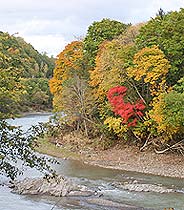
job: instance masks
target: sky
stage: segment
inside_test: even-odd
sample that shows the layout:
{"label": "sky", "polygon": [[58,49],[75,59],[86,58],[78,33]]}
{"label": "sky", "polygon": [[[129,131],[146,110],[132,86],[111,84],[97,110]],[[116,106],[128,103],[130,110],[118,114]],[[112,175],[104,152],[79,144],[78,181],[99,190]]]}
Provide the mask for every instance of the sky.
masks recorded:
{"label": "sky", "polygon": [[179,10],[180,8],[184,8],[184,0],[0,0],[0,31],[7,32],[11,34],[19,33],[15,36],[20,36],[24,38],[25,41],[33,45],[34,48],[41,52],[45,52],[49,55],[57,56],[62,51],[67,44],[74,40],[85,37],[88,27],[95,21],[99,21],[104,18],[108,18],[123,22],[124,23],[130,23],[134,24],[147,21],[157,13],[161,7],[165,12]]}

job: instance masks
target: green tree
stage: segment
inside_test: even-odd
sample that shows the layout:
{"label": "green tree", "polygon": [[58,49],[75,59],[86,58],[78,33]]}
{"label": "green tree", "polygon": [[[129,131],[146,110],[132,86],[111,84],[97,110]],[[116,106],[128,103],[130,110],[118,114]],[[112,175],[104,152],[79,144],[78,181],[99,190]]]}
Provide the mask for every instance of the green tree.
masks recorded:
{"label": "green tree", "polygon": [[22,94],[21,95],[20,110],[23,111],[31,109],[38,110],[42,110],[47,109],[52,107],[52,96],[49,90],[48,78],[21,78],[21,84],[24,88],[24,90]]}
{"label": "green tree", "polygon": [[102,19],[102,20],[97,22],[93,22],[92,25],[90,25],[88,29],[87,34],[84,40],[84,48],[85,56],[88,58],[90,66],[92,66],[92,68],[95,64],[95,58],[97,54],[99,47],[100,44],[105,40],[111,40],[124,32],[128,25],[125,24],[118,21],[107,19]]}
{"label": "green tree", "polygon": [[173,139],[178,141],[179,140],[183,139],[184,135],[184,93],[180,93],[173,90],[168,93],[164,93],[154,99],[153,104],[153,108],[154,109],[150,110],[150,114],[151,118],[155,121],[158,134],[157,135],[161,137],[164,141],[173,140]]}
{"label": "green tree", "polygon": [[140,49],[151,46],[156,45],[163,51],[167,59],[170,61],[171,67],[167,76],[167,83],[171,86],[175,84],[180,78],[184,76],[184,35],[183,37],[184,31],[184,10],[183,8],[178,12],[170,12],[166,14],[165,15],[162,11],[162,14],[158,14],[155,18],[151,19],[146,25],[141,28],[140,33],[137,39],[137,44],[139,48]]}
{"label": "green tree", "polygon": [[14,126],[9,125],[5,120],[1,119],[0,120],[0,174],[1,174],[5,175],[11,179],[15,179],[18,175],[22,174],[24,169],[26,169],[26,167],[35,168],[44,174],[53,173],[55,172],[52,169],[48,164],[48,162],[52,161],[51,159],[44,157],[38,156],[35,151],[35,147],[37,143],[38,134],[41,135],[43,127],[41,126],[37,126],[33,128],[32,127],[32,132],[28,133],[25,135],[21,129]]}

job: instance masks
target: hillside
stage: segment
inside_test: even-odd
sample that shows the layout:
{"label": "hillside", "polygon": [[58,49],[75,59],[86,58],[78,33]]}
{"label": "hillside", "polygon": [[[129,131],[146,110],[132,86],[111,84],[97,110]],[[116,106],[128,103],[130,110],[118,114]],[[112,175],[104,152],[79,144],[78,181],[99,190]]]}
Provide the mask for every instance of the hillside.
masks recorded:
{"label": "hillside", "polygon": [[13,108],[14,111],[27,111],[31,109],[35,110],[46,109],[51,107],[51,96],[48,85],[48,80],[52,75],[55,63],[55,59],[53,57],[49,57],[44,53],[43,55],[34,49],[32,45],[25,42],[23,38],[14,36],[4,32],[0,32],[0,69],[1,73],[0,78],[0,113],[8,113]]}

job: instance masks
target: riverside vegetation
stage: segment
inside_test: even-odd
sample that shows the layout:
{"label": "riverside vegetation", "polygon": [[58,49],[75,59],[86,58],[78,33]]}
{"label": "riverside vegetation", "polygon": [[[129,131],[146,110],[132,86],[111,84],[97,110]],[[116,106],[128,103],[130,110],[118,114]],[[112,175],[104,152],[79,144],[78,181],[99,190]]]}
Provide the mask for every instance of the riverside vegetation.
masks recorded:
{"label": "riverside vegetation", "polygon": [[[182,7],[179,12],[173,11],[165,13],[161,8],[156,16],[147,22],[135,25],[122,23],[118,21],[107,19],[92,23],[88,28],[86,36],[81,40],[70,42],[57,57],[54,68],[54,58],[50,58],[44,54],[40,54],[21,38],[1,32],[0,37],[0,67],[1,71],[0,78],[0,113],[1,125],[5,118],[14,116],[17,112],[29,110],[29,107],[38,110],[51,107],[52,98],[48,86],[48,79],[50,90],[53,95],[53,108],[56,113],[53,124],[48,125],[47,138],[58,145],[72,145],[77,150],[81,150],[85,147],[95,149],[106,149],[118,144],[129,144],[130,147],[136,145],[140,150],[151,149],[158,153],[171,152],[184,153],[184,56],[184,10]],[[2,163],[6,155],[10,150],[10,158],[31,145],[22,146],[17,153],[11,153],[12,149],[11,145],[6,144],[6,151],[1,145],[0,157]],[[2,139],[6,127],[0,126],[1,141],[6,141],[9,137]]]}
{"label": "riverside vegetation", "polygon": [[[165,13],[161,8],[156,16],[145,23],[141,23],[136,25],[126,24],[114,20],[106,19],[93,23],[89,27],[86,35],[82,41],[74,41],[67,45],[63,51],[58,55],[53,75],[49,83],[51,91],[54,97],[53,102],[54,111],[58,113],[65,112],[64,116],[57,116],[58,130],[51,133],[51,139],[54,139],[56,144],[65,144],[67,134],[69,140],[69,144],[73,144],[78,148],[83,148],[84,145],[91,145],[98,148],[107,148],[117,143],[125,143],[137,145],[141,151],[152,148],[158,153],[162,153],[170,151],[183,154],[184,150],[184,79],[184,47],[183,43],[184,39],[183,35],[184,31],[184,8],[177,12],[171,12]],[[73,135],[78,136],[74,140]]]}

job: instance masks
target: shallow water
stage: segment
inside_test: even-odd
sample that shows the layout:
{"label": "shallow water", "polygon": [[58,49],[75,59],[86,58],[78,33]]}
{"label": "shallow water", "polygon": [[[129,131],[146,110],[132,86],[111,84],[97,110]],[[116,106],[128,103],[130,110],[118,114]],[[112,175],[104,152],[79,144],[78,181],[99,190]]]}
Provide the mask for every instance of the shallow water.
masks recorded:
{"label": "shallow water", "polygon": [[[103,194],[103,198],[106,199],[125,204],[133,205],[138,207],[142,207],[148,209],[162,209],[172,207],[176,210],[184,210],[184,179],[170,178],[145,174],[125,171],[101,168],[96,166],[90,166],[78,161],[57,159],[62,163],[54,166],[57,172],[69,177],[72,177],[77,183],[85,185]],[[92,209],[117,209],[119,208],[114,208],[88,204],[84,198],[58,198],[46,196],[29,196],[13,194],[6,186],[0,186],[0,210],[19,210],[23,209],[30,210],[47,210],[55,209],[53,210],[69,209],[85,209],[83,210]],[[174,189],[178,192],[168,193],[142,192],[132,192],[127,190],[123,190],[119,185],[114,185],[114,183],[122,184],[136,182],[144,184],[150,184],[164,186],[170,189]],[[10,122],[14,125],[23,125],[23,130],[28,129],[32,125],[34,125],[39,122],[46,122],[49,118],[50,114],[36,114],[18,118]],[[32,169],[25,172],[24,176],[35,177],[40,175],[39,173]],[[1,183],[7,180],[1,176]]]}

